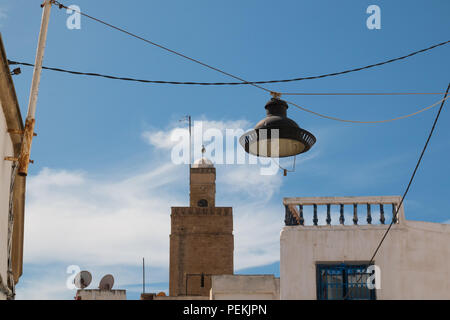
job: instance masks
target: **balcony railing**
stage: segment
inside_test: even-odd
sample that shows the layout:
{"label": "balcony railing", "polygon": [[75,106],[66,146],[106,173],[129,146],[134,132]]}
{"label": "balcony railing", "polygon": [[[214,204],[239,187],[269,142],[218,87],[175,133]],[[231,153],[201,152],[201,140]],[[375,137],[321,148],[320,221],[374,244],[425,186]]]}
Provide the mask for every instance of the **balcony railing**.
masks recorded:
{"label": "balcony railing", "polygon": [[[403,204],[396,215],[395,214],[401,201],[401,196],[372,196],[370,197],[306,197],[284,198],[283,203],[286,209],[285,222],[285,226],[303,225],[314,225],[312,226],[337,224],[344,225],[360,225],[383,224],[390,224],[392,221],[397,224],[404,220],[404,215]],[[306,206],[312,207],[312,214],[305,214]],[[378,221],[374,220],[373,211],[377,211],[378,217]],[[345,208],[350,206],[351,213],[345,212]],[[388,220],[388,215],[386,210],[390,210],[392,214]],[[333,213],[338,213],[338,218],[332,219],[332,212],[334,217],[337,215]],[[311,218],[312,224],[308,223],[307,218]],[[324,223],[319,224],[319,220],[324,221]]]}

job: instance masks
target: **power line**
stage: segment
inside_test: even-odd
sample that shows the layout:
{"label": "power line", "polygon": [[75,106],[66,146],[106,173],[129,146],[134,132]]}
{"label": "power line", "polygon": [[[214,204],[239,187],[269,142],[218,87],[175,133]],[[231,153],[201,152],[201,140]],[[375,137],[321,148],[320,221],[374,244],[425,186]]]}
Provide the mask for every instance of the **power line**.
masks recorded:
{"label": "power line", "polygon": [[[449,43],[449,40],[418,51],[416,51],[404,56],[378,63],[369,65],[364,67],[356,68],[344,71],[316,76],[281,80],[277,80],[250,82],[239,77],[187,56],[183,54],[146,39],[96,18],[81,12],[77,11],[79,14],[143,41],[196,63],[213,70],[238,80],[242,82],[236,83],[189,83],[167,82],[152,82],[159,83],[185,84],[220,85],[235,85],[246,84],[251,85],[267,92],[273,92],[257,84],[277,83],[316,79],[339,75],[371,68],[379,66],[404,59]],[[314,112],[291,102],[286,101],[304,111],[312,113],[321,117],[339,121],[357,123],[377,123],[394,121],[408,117],[420,113],[429,109],[441,102],[441,105],[425,144],[408,185],[397,208],[390,224],[374,253],[368,265],[372,263],[379,249],[384,241],[397,217],[399,209],[403,204],[403,202],[409,190],[435,128],[446,99],[450,88],[450,83],[443,99],[428,107],[420,110],[412,114],[392,119],[380,121],[358,121],[346,120],[328,116]],[[58,5],[60,9],[63,8],[68,9],[66,6],[55,0],[54,3]],[[136,79],[133,79],[121,78],[121,80],[140,81]],[[145,80],[139,82],[149,82],[151,81]],[[110,78],[115,78],[110,76],[103,76]],[[299,94],[291,94],[292,95],[301,95]]]}
{"label": "power line", "polygon": [[[239,77],[212,66],[173,50],[149,40],[94,17],[80,11],[72,9],[81,15],[98,22],[123,33],[152,45],[196,63],[213,70],[238,80],[242,83],[248,84],[267,92],[275,96],[280,96],[280,94],[263,87],[256,83],[247,81]],[[378,123],[389,122],[409,117],[427,110],[433,107],[434,105],[428,107],[411,114],[396,118],[378,121],[363,121],[347,120],[321,114],[300,106],[292,102],[286,101],[288,103],[302,110],[324,118],[343,122],[356,123]],[[316,78],[323,78],[326,76],[332,76],[361,70],[385,64],[407,58],[416,54],[427,51],[446,44],[450,42],[450,40],[446,41],[418,51],[408,54],[408,55],[371,65],[365,67],[348,70],[341,72],[313,77]],[[61,10],[63,8],[67,9],[69,8],[58,1],[54,0],[53,3],[58,5]],[[306,78],[300,78],[287,80],[282,82],[288,82],[291,80],[301,80],[311,79],[311,77]],[[268,84],[272,82],[264,82]]]}
{"label": "power line", "polygon": [[[109,79],[118,80],[139,82],[146,83],[163,84],[186,85],[203,85],[207,86],[222,85],[242,85],[248,83],[230,83],[198,82],[181,82],[173,81],[151,80],[147,80],[125,77],[120,77],[96,73],[90,73],[70,70],[58,68],[50,67],[43,66],[42,68],[47,70],[78,75],[101,77]],[[344,95],[353,96],[358,96],[377,95],[381,96],[390,95],[436,95],[443,94],[443,92],[387,92],[379,93],[381,92],[363,93],[296,93],[282,92],[281,95],[318,96],[340,96]],[[21,65],[25,66],[34,67],[34,64],[23,62],[8,60],[8,65]],[[19,74],[20,72],[16,73]]]}
{"label": "power line", "polygon": [[[107,78],[108,79],[148,83],[163,84],[190,85],[205,85],[207,86],[233,84],[235,85],[244,84],[248,83],[225,83],[203,82],[182,82],[172,81],[150,80],[137,79],[133,78],[125,77],[120,77],[96,73],[89,73],[70,70],[58,68],[50,67],[43,66],[42,68],[47,70],[78,75],[90,76]],[[379,92],[357,93],[319,93],[321,92],[313,93],[288,93],[282,92],[281,95],[318,96],[362,96],[373,95],[377,96],[394,95],[436,95],[443,94],[443,92],[385,92],[381,93]],[[34,64],[24,62],[20,62],[12,60],[8,60],[8,65],[21,65],[25,66],[34,67]],[[20,75],[20,70],[15,73]]]}
{"label": "power line", "polygon": [[[416,115],[434,107],[448,98],[444,98],[431,105],[411,114],[406,115],[391,119],[376,121],[368,121],[348,120],[322,114],[308,109],[290,101],[285,101],[305,112],[311,113],[317,116],[328,119],[342,122],[366,124],[370,124],[390,122],[410,117]],[[354,96],[363,95],[361,96],[374,95],[384,96],[389,95],[430,95],[443,94],[441,93],[419,92],[392,92],[388,93],[280,93],[283,95],[300,95],[329,96],[334,95],[343,96],[345,95]],[[93,73],[85,73],[74,71],[70,71],[57,68],[44,67],[41,68],[49,70],[82,75],[95,76],[113,79],[144,82],[165,83],[173,83],[173,82],[141,80],[126,78],[121,78],[110,76]],[[8,60],[9,65],[17,65],[34,66],[33,64]],[[190,84],[188,82],[183,84]]]}
{"label": "power line", "polygon": [[[130,32],[101,20],[84,13],[77,10],[71,9],[73,10],[81,15],[98,22],[116,30],[135,38],[157,47],[191,61],[201,65],[205,67],[223,74],[245,83],[249,84],[262,90],[266,91],[270,93],[271,91],[258,85],[247,81],[239,77],[229,73],[205,63],[198,60],[185,55],[181,53],[149,40]],[[68,9],[68,7],[55,0],[54,3],[58,5],[60,9],[63,8]]]}
{"label": "power line", "polygon": [[[178,84],[203,85],[251,85],[265,91],[270,92],[270,90],[258,85],[260,84],[279,83],[283,83],[297,81],[317,79],[334,76],[345,74],[375,67],[401,60],[430,50],[448,44],[450,40],[445,41],[400,57],[377,63],[365,66],[338,72],[306,77],[302,77],[290,79],[261,81],[248,81],[198,60],[185,55],[181,53],[149,40],[121,28],[77,10],[71,9],[83,16],[107,26],[118,31],[157,47],[191,61],[240,81],[241,82],[216,82],[212,83],[198,82],[155,81],[132,79],[125,79],[130,81],[149,82],[157,83]],[[63,8],[68,9],[68,7],[55,0],[54,2],[61,9]]]}
{"label": "power line", "polygon": [[378,92],[360,93],[286,93],[282,92],[281,95],[289,95],[310,96],[372,96],[370,95],[377,96],[398,95],[437,95],[444,94],[444,92],[435,92],[437,93],[431,92],[386,92],[382,93]]}
{"label": "power line", "polygon": [[[403,204],[405,198],[408,193],[416,174],[426,150],[427,150],[428,145],[434,131],[442,110],[450,88],[450,82],[445,94],[438,112],[436,116],[423,149],[417,162],[414,170],[407,186],[401,199],[401,200],[394,213],[390,224],[376,248],[368,264],[370,266],[373,262],[380,248],[387,236],[393,225],[397,219],[398,213]],[[352,286],[344,297],[344,299],[348,297],[353,288]],[[361,281],[362,273],[357,282]]]}
{"label": "power line", "polygon": [[411,117],[415,115],[419,114],[432,108],[442,102],[442,103],[449,98],[450,98],[445,96],[444,98],[440,100],[429,106],[419,110],[413,113],[394,118],[390,119],[371,121],[365,121],[353,120],[343,119],[319,113],[306,108],[299,105],[295,103],[288,101],[284,100],[288,103],[298,108],[303,111],[313,114],[317,116],[331,120],[350,123],[367,124],[375,124],[391,122]]}
{"label": "power line", "polygon": [[[403,59],[419,53],[427,51],[450,42],[450,40],[424,49],[420,50],[399,58],[388,60],[380,63],[354,69],[347,70],[339,72],[307,77],[281,80],[254,81],[252,82],[248,81],[242,82],[206,82],[184,81],[171,81],[155,80],[141,79],[126,77],[121,77],[89,72],[83,72],[43,66],[42,68],[48,70],[72,74],[107,78],[109,79],[127,81],[156,84],[183,85],[215,86],[259,84],[278,83],[317,79],[345,74],[362,70],[385,64]],[[281,93],[284,95],[341,95],[343,94],[329,93],[325,94],[321,93],[313,94],[315,93]],[[10,65],[20,65],[34,67],[34,64],[27,63],[8,60]],[[373,95],[370,93],[353,94],[352,95]],[[390,93],[378,94],[376,95],[390,95]],[[425,94],[443,94],[441,93],[423,93]],[[421,93],[405,93],[406,94],[423,94]],[[403,93],[397,93],[398,95],[405,94]],[[268,89],[262,88],[266,91]]]}

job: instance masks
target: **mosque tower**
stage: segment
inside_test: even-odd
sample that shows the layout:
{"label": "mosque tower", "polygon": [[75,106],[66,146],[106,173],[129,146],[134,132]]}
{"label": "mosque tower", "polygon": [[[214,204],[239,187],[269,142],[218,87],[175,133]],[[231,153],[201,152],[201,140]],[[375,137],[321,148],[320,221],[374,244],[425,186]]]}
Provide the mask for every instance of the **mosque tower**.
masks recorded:
{"label": "mosque tower", "polygon": [[190,170],[190,207],[171,207],[170,261],[169,296],[208,296],[211,288],[211,275],[233,274],[233,259],[234,245],[232,207],[215,207],[216,179],[216,169],[211,161],[203,157],[194,162]]}

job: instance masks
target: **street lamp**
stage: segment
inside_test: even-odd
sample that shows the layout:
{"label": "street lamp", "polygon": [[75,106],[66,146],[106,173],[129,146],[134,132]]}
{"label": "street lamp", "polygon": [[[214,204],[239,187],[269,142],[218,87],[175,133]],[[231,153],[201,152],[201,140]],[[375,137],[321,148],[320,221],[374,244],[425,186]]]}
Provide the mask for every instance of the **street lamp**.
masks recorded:
{"label": "street lamp", "polygon": [[316,138],[309,132],[299,127],[297,123],[291,119],[287,117],[288,104],[284,101],[280,99],[278,94],[273,94],[273,98],[267,102],[265,107],[267,114],[266,118],[257,123],[254,129],[246,133],[240,137],[239,141],[246,152],[259,157],[265,157],[280,158],[292,156],[306,152],[315,144]]}

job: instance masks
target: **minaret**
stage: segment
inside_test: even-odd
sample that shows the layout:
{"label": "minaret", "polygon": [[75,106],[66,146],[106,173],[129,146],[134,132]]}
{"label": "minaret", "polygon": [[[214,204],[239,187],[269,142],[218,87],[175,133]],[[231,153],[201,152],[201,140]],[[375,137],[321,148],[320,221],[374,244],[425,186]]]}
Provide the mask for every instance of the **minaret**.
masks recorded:
{"label": "minaret", "polygon": [[[203,157],[194,162],[190,170],[190,207],[172,207],[171,214],[170,259],[170,269],[169,292],[170,296],[208,296],[211,288],[211,275],[233,274],[233,257],[234,245],[232,207],[215,207],[215,187],[216,169],[211,161]],[[202,154],[206,153],[203,147]]]}
{"label": "minaret", "polygon": [[206,151],[203,145],[202,150],[202,158],[196,161],[193,165],[190,171],[190,207],[215,207],[215,194],[216,190],[215,185],[216,174],[216,170],[211,161],[204,157]]}

